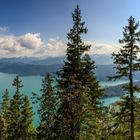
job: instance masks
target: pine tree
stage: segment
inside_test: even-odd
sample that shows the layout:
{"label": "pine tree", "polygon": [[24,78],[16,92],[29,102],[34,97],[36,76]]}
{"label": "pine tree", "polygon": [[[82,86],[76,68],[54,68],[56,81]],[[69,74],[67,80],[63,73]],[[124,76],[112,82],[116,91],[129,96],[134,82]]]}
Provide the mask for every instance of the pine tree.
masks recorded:
{"label": "pine tree", "polygon": [[9,97],[9,91],[6,89],[4,92],[2,97],[3,99],[1,106],[1,108],[4,114],[6,115],[5,118],[8,118],[6,117],[8,113],[10,100]]}
{"label": "pine tree", "polygon": [[140,102],[139,98],[137,98],[135,104],[136,104],[135,109],[136,109],[135,118],[135,126],[134,124],[135,130],[135,138],[138,139],[140,138],[140,132],[139,134],[140,130]]}
{"label": "pine tree", "polygon": [[[83,107],[84,115],[83,120],[83,124],[81,128],[81,129],[85,131],[83,131],[83,135],[85,135],[84,138],[86,135],[86,139],[90,139],[92,140],[93,138],[95,139],[100,136],[99,133],[102,128],[102,124],[100,124],[101,120],[103,120],[102,115],[103,113],[104,115],[104,109],[102,105],[101,99],[103,96],[103,89],[102,91],[97,80],[96,79],[95,74],[93,70],[97,67],[95,67],[95,62],[91,60],[90,56],[86,54],[85,55],[81,60],[83,68],[82,75],[82,86],[84,87],[83,96]],[[84,128],[86,125],[86,129]]]}
{"label": "pine tree", "polygon": [[118,53],[113,53],[114,64],[116,64],[116,67],[115,67],[117,71],[115,76],[114,77],[110,77],[116,79],[124,77],[128,78],[129,82],[129,85],[128,85],[123,88],[128,91],[129,95],[129,102],[127,98],[127,100],[125,100],[130,108],[130,114],[128,112],[128,115],[130,115],[130,127],[131,140],[134,140],[134,109],[135,111],[134,104],[134,93],[135,91],[139,91],[139,87],[135,86],[133,81],[134,77],[133,79],[134,72],[139,70],[140,68],[140,61],[137,56],[137,55],[140,50],[137,43],[140,41],[140,31],[137,31],[137,30],[139,26],[139,22],[135,23],[135,19],[131,16],[128,21],[128,26],[126,26],[122,29],[124,29],[123,34],[123,39],[122,39],[118,41],[122,44],[124,44]]}
{"label": "pine tree", "polygon": [[21,135],[23,140],[31,140],[35,139],[35,128],[33,122],[33,118],[34,114],[32,110],[32,107],[30,106],[30,102],[28,98],[28,96],[25,96],[23,100],[22,110],[21,115],[21,123],[22,133]]}
{"label": "pine tree", "polygon": [[42,81],[42,87],[41,92],[42,90],[42,95],[39,100],[40,102],[39,117],[40,115],[40,125],[38,129],[39,133],[38,135],[38,139],[43,140],[48,140],[53,139],[53,133],[52,129],[54,124],[54,120],[56,108],[56,98],[54,92],[53,85],[52,87],[53,79],[50,73],[46,74],[46,75]]}
{"label": "pine tree", "polygon": [[6,137],[5,131],[6,132],[5,119],[3,116],[3,114],[0,110],[0,140],[4,140]]}
{"label": "pine tree", "polygon": [[[130,112],[130,100],[129,96],[125,95],[121,97],[120,101],[116,102],[115,107],[114,105],[114,111],[115,112],[111,112],[111,116],[113,121],[111,122],[115,124],[113,126],[112,124],[112,129],[115,131],[112,131],[113,134],[120,139],[122,139],[126,140],[130,139],[130,114],[129,116]],[[119,108],[117,109],[115,109],[115,108]]]}
{"label": "pine tree", "polygon": [[[68,34],[68,39],[69,41],[67,45],[68,46],[67,51],[67,56],[63,67],[61,71],[58,72],[58,86],[60,90],[60,106],[58,110],[58,123],[56,123],[60,126],[56,126],[60,129],[59,135],[60,133],[60,139],[75,140],[81,139],[80,138],[82,129],[84,129],[86,134],[86,130],[91,130],[92,131],[90,126],[91,122],[94,123],[94,117],[93,119],[94,111],[94,105],[97,107],[96,105],[98,104],[97,98],[101,96],[101,94],[98,83],[92,71],[95,67],[93,62],[91,61],[89,56],[84,54],[85,52],[89,50],[90,46],[91,45],[86,45],[82,40],[82,34],[86,34],[87,33],[87,29],[88,28],[84,27],[85,23],[81,21],[81,12],[79,8],[79,6],[77,6],[72,16],[74,24],[73,27]],[[85,126],[87,125],[87,129],[85,128],[81,128]],[[88,137],[91,139],[93,138]]]}
{"label": "pine tree", "polygon": [[3,98],[1,105],[1,117],[0,115],[1,122],[1,124],[2,122],[1,127],[3,131],[3,133],[0,133],[3,135],[3,139],[6,139],[8,136],[7,130],[9,123],[9,108],[10,102],[9,95],[9,91],[6,89],[3,94],[2,98]]}
{"label": "pine tree", "polygon": [[10,123],[8,127],[8,132],[9,134],[8,139],[17,140],[19,140],[21,137],[21,113],[22,99],[22,95],[20,91],[20,90],[23,86],[22,84],[22,80],[20,80],[19,76],[15,76],[17,77],[13,80],[13,85],[15,88],[16,89],[15,94],[13,97],[14,98],[10,100],[10,105],[9,112],[10,110],[9,114],[10,118]]}

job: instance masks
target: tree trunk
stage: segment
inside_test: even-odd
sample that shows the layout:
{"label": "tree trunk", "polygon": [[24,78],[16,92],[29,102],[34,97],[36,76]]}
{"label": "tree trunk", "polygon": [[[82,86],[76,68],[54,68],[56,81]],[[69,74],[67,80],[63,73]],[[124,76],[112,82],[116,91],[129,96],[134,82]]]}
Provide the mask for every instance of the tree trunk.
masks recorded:
{"label": "tree trunk", "polygon": [[133,97],[133,84],[132,73],[131,75],[130,78],[131,76],[130,81],[130,93],[131,105],[130,103],[131,115],[130,113],[131,117],[131,140],[134,140],[134,110]]}
{"label": "tree trunk", "polygon": [[130,114],[131,128],[131,140],[134,140],[134,109],[133,94],[133,71],[132,73],[133,69],[132,63],[133,64],[132,60],[133,46],[132,44],[131,46],[131,50],[130,54],[131,52],[130,57],[130,74],[129,72],[130,76],[129,74],[130,86]]}

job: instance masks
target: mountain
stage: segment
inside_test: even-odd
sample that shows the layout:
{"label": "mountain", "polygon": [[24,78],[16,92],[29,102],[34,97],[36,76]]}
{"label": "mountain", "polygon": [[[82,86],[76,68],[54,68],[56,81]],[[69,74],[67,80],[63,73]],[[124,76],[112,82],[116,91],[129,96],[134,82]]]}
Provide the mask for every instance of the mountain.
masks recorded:
{"label": "mountain", "polygon": [[59,70],[60,70],[63,65],[64,64],[60,64],[44,65],[34,65],[25,63],[17,62],[16,63],[10,62],[0,62],[0,72],[8,73],[12,73],[22,75],[44,75],[49,72],[50,73],[54,73]]}
{"label": "mountain", "polygon": [[[47,72],[55,72],[62,68],[65,57],[52,57],[44,58],[26,57],[14,57],[12,58],[1,58],[0,61],[0,72],[13,73],[19,74],[22,75],[43,75]],[[109,79],[106,77],[110,76],[115,75],[115,69],[112,68],[115,67],[111,64],[105,64],[107,65],[99,64],[96,65],[95,73],[98,81],[105,81]],[[140,75],[138,71],[135,75],[136,78],[140,78]],[[97,55],[96,58],[98,57]],[[94,59],[93,57],[92,59]]]}
{"label": "mountain", "polygon": [[44,58],[28,57],[14,57],[12,58],[0,58],[0,72],[8,73],[12,73],[22,75],[43,75],[48,72],[51,73],[53,73],[57,71],[61,68],[63,64],[62,64],[64,60],[64,57],[57,57],[53,58],[53,57]]}
{"label": "mountain", "polygon": [[[111,97],[116,96],[121,96],[127,93],[127,92],[122,89],[122,86],[125,84],[119,84],[121,85],[107,87],[104,88],[105,95],[108,97],[110,97],[113,96]],[[136,81],[138,82],[134,82],[135,85],[140,86],[140,81]]]}
{"label": "mountain", "polygon": [[113,64],[112,56],[110,55],[100,55],[94,54],[96,55],[91,55],[91,59],[94,60],[96,65],[109,65]]}
{"label": "mountain", "polygon": [[[14,73],[22,75],[43,75],[47,72],[52,72],[50,73],[57,72],[61,67],[62,69],[63,63],[65,58],[63,57],[54,57],[56,58],[51,57],[43,59],[39,59],[34,57],[21,57],[17,58],[15,57],[13,58],[1,58],[0,61],[0,72],[10,73]],[[96,67],[95,71],[97,78],[97,80],[102,81],[103,81],[107,80],[107,76],[114,74],[113,65],[97,65],[97,69]]]}
{"label": "mountain", "polygon": [[3,62],[8,63],[19,63],[19,62],[28,64],[41,65],[47,65],[58,64],[63,63],[63,62],[65,58],[66,57],[49,57],[45,58],[31,57],[13,57],[11,58],[0,58],[0,63],[5,63]]}
{"label": "mountain", "polygon": [[[45,65],[58,64],[63,63],[65,59],[65,56],[61,56],[57,57],[48,57],[44,58],[32,57],[20,57],[4,58],[0,58],[0,62],[5,62],[18,63],[18,62],[31,64],[40,65]],[[96,65],[108,65],[112,64],[112,59],[110,55],[91,55],[91,59],[94,60]]]}
{"label": "mountain", "polygon": [[107,81],[108,80],[108,76],[112,76],[115,75],[115,71],[114,67],[113,69],[114,65],[96,65],[96,67],[95,71],[96,77],[98,81]]}
{"label": "mountain", "polygon": [[[38,59],[33,57],[31,58],[25,57],[22,57],[18,58],[1,58],[0,61],[0,72],[8,73],[12,73],[22,75],[42,75],[42,76],[46,74],[47,72],[51,73],[55,73],[61,69],[63,67],[64,57],[48,58],[42,59]],[[115,75],[115,69],[113,69],[114,65],[110,65],[96,65],[95,74],[98,81],[106,81],[109,79],[106,77]],[[107,87],[104,89],[107,96],[119,96],[125,93],[121,90],[122,85],[118,85],[118,86]],[[134,74],[134,78],[139,81],[140,77],[140,72],[138,72]],[[140,83],[139,84],[140,86]]]}
{"label": "mountain", "polygon": [[64,62],[65,57],[49,57],[45,59],[37,59],[29,62],[27,63],[32,64],[37,65],[35,64],[40,65],[48,65],[61,64]]}
{"label": "mountain", "polygon": [[118,86],[113,86],[104,88],[104,90],[105,96],[109,97],[120,96],[124,95],[126,93],[122,90],[122,86],[124,85],[116,85]]}

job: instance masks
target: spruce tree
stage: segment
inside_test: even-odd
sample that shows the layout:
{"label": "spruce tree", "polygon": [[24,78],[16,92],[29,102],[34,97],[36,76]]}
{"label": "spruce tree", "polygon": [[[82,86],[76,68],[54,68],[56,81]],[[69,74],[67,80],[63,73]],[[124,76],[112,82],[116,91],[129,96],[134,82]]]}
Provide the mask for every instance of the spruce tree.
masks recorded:
{"label": "spruce tree", "polygon": [[9,97],[9,91],[6,89],[3,94],[2,98],[3,98],[1,106],[1,108],[4,114],[6,115],[5,118],[8,118],[6,117],[8,113],[10,100]]}
{"label": "spruce tree", "polygon": [[[112,126],[112,131],[113,129],[112,134],[113,134],[120,139],[122,139],[126,140],[130,139],[130,102],[129,104],[130,100],[129,96],[125,95],[121,97],[120,101],[116,102],[115,106],[111,108],[114,108],[114,111],[111,111],[111,115],[113,122],[112,120],[113,125]],[[117,108],[119,109],[116,109]]]}
{"label": "spruce tree", "polygon": [[[81,136],[81,132],[84,130],[85,134],[88,129],[92,131],[94,129],[90,129],[90,122],[94,123],[94,117],[93,119],[94,111],[94,107],[95,103],[98,104],[97,98],[101,96],[101,94],[98,83],[92,71],[95,67],[93,62],[91,61],[89,56],[84,54],[85,52],[89,50],[90,46],[91,45],[86,45],[82,40],[82,35],[87,33],[87,29],[88,28],[84,27],[85,23],[81,21],[81,12],[79,8],[79,6],[77,6],[73,14],[72,13],[73,23],[73,27],[69,32],[67,37],[69,41],[67,45],[68,46],[67,51],[67,56],[62,69],[58,73],[58,86],[60,90],[60,107],[59,107],[57,116],[58,122],[58,127],[60,130],[59,135],[60,133],[60,139],[74,140],[78,140]],[[88,126],[85,129],[84,126]],[[87,138],[91,139],[93,138],[89,137]]]}
{"label": "spruce tree", "polygon": [[4,123],[2,124],[4,125],[1,124],[1,127],[3,131],[3,133],[0,133],[3,135],[3,139],[7,139],[8,135],[7,129],[9,124],[10,119],[9,118],[9,108],[10,102],[9,95],[9,91],[6,89],[3,94],[2,99],[3,99],[1,105],[1,117],[0,115],[1,123]]}
{"label": "spruce tree", "polygon": [[46,73],[46,75],[42,81],[42,90],[41,88],[42,95],[39,100],[40,102],[39,114],[40,120],[40,124],[38,130],[39,131],[38,134],[38,139],[43,140],[48,140],[53,139],[53,133],[52,129],[53,129],[55,113],[56,109],[56,98],[54,93],[54,89],[52,88],[54,88],[52,84],[53,84],[53,79],[52,75],[48,73],[47,75]]}
{"label": "spruce tree", "polygon": [[4,140],[6,137],[6,132],[5,119],[3,116],[3,114],[0,110],[0,140]]}
{"label": "spruce tree", "polygon": [[105,108],[102,105],[101,99],[103,96],[103,91],[100,87],[98,82],[96,79],[95,74],[93,70],[97,67],[95,67],[95,62],[91,60],[90,56],[86,54],[85,54],[81,61],[83,67],[82,74],[82,86],[84,90],[83,91],[83,95],[82,99],[83,105],[83,112],[84,110],[83,116],[84,116],[82,120],[83,120],[81,127],[82,130],[84,130],[82,135],[86,135],[84,137],[86,136],[86,139],[92,140],[93,138],[95,139],[100,136],[99,133],[102,128],[102,124],[100,122],[103,120],[102,115],[105,114],[104,111]]}
{"label": "spruce tree", "polygon": [[22,95],[20,91],[20,90],[23,86],[22,84],[22,80],[20,80],[19,76],[15,76],[17,77],[13,80],[13,86],[14,86],[16,90],[14,96],[13,95],[13,99],[10,100],[9,115],[10,119],[10,123],[8,127],[8,132],[9,134],[8,139],[17,140],[19,140],[21,137],[21,115],[22,99]]}
{"label": "spruce tree", "polygon": [[23,100],[22,110],[21,115],[21,126],[22,130],[21,135],[23,140],[31,140],[35,139],[35,132],[36,134],[35,128],[33,123],[33,119],[34,113],[33,114],[32,108],[30,104],[30,102],[28,96],[25,96]]}
{"label": "spruce tree", "polygon": [[127,114],[130,115],[130,134],[131,140],[134,140],[134,109],[135,111],[134,102],[134,93],[135,91],[139,91],[139,87],[135,86],[134,83],[134,72],[139,70],[140,68],[140,61],[138,58],[138,54],[140,50],[138,44],[138,43],[140,40],[140,31],[137,31],[139,26],[139,24],[138,22],[136,23],[134,18],[131,16],[128,21],[128,25],[123,28],[124,29],[123,34],[123,39],[119,40],[120,44],[124,44],[123,45],[118,53],[113,53],[114,64],[116,65],[115,67],[117,71],[116,70],[116,75],[110,78],[116,79],[124,77],[128,78],[130,84],[124,87],[127,92],[129,93],[128,96],[127,100],[125,100],[130,108],[129,107],[130,113]]}

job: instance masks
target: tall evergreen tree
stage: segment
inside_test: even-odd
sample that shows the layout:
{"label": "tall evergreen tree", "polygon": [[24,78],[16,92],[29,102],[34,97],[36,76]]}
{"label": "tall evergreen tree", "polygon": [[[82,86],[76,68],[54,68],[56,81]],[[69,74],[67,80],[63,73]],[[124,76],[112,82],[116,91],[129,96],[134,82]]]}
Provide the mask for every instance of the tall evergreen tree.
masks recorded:
{"label": "tall evergreen tree", "polygon": [[19,76],[15,76],[17,77],[13,80],[13,86],[14,86],[16,90],[14,96],[12,97],[14,98],[10,100],[10,105],[9,112],[10,110],[9,114],[10,118],[10,123],[8,127],[8,132],[9,134],[8,139],[17,140],[19,140],[21,137],[21,113],[22,99],[22,95],[20,91],[20,90],[23,86],[22,84],[22,80],[20,80]]}
{"label": "tall evergreen tree", "polygon": [[100,123],[102,119],[103,121],[102,114],[104,114],[104,109],[106,108],[103,108],[101,100],[101,97],[103,97],[103,91],[100,87],[98,81],[96,81],[96,79],[95,74],[93,70],[97,67],[95,67],[95,62],[91,60],[90,56],[86,54],[85,54],[81,61],[83,67],[82,74],[82,86],[84,90],[83,91],[83,99],[82,97],[84,115],[83,120],[82,118],[83,122],[81,128],[84,131],[83,135],[87,134],[86,139],[90,139],[92,140],[93,138],[95,139],[100,136],[99,133],[102,128],[101,124]]}
{"label": "tall evergreen tree", "polygon": [[21,125],[22,131],[21,135],[23,140],[34,140],[35,138],[35,132],[36,134],[35,128],[33,122],[33,118],[34,114],[30,105],[30,102],[28,96],[25,96],[23,100],[22,110],[21,115]]}
{"label": "tall evergreen tree", "polygon": [[[89,50],[90,46],[91,45],[86,45],[82,40],[82,34],[86,34],[87,33],[87,29],[88,28],[84,27],[85,23],[81,21],[81,12],[79,8],[79,6],[77,6],[73,14],[72,13],[73,23],[74,21],[73,27],[70,31],[67,36],[69,41],[67,45],[68,46],[67,51],[67,56],[62,70],[58,72],[58,86],[60,89],[60,100],[61,104],[58,110],[58,121],[59,127],[61,130],[60,135],[60,139],[74,140],[78,140],[81,136],[80,132],[82,131],[82,126],[86,126],[88,124],[87,128],[88,126],[89,128],[89,121],[94,122],[94,119],[90,116],[93,116],[93,104],[98,101],[96,99],[101,95],[100,92],[99,86],[94,75],[95,74],[91,72],[95,67],[93,62],[91,61],[89,56],[87,54],[85,57],[84,53]],[[86,125],[81,123],[86,122],[84,121],[88,121]],[[97,92],[94,94],[95,90]]]}
{"label": "tall evergreen tree", "polygon": [[1,108],[4,114],[6,115],[5,118],[8,118],[6,117],[8,114],[9,106],[10,102],[9,95],[9,91],[6,89],[3,94],[2,98],[3,98],[1,106]]}
{"label": "tall evergreen tree", "polygon": [[116,79],[124,77],[127,77],[129,81],[129,85],[124,87],[128,92],[130,94],[128,95],[129,99],[125,100],[127,102],[130,112],[130,128],[131,140],[134,140],[134,109],[135,111],[134,104],[134,93],[135,91],[139,91],[139,88],[134,85],[133,79],[134,72],[140,70],[140,61],[137,56],[140,50],[138,46],[138,42],[140,41],[140,31],[137,31],[137,30],[139,26],[139,22],[135,23],[135,19],[131,16],[128,21],[128,26],[126,26],[122,29],[124,29],[123,34],[123,39],[119,40],[120,43],[125,45],[123,45],[118,53],[113,53],[114,64],[116,64],[116,74],[114,77],[110,77]]}
{"label": "tall evergreen tree", "polygon": [[4,140],[6,137],[5,131],[6,132],[5,119],[3,116],[3,112],[0,111],[0,140]]}
{"label": "tall evergreen tree", "polygon": [[41,92],[42,90],[42,95],[39,100],[40,100],[40,107],[39,111],[40,121],[40,125],[38,129],[39,133],[38,135],[38,139],[43,140],[49,140],[53,138],[53,132],[51,131],[53,127],[54,123],[54,120],[56,108],[56,98],[54,92],[53,85],[52,87],[53,80],[52,75],[48,73],[47,75],[46,73],[46,75],[42,81],[42,87]]}
{"label": "tall evergreen tree", "polygon": [[7,129],[9,124],[9,119],[10,121],[9,116],[9,108],[10,102],[9,95],[9,91],[6,89],[3,94],[2,98],[3,98],[1,105],[1,117],[0,115],[1,123],[4,123],[2,124],[4,125],[1,124],[1,127],[3,131],[3,133],[1,133],[3,136],[2,135],[3,139],[7,139],[8,135]]}

